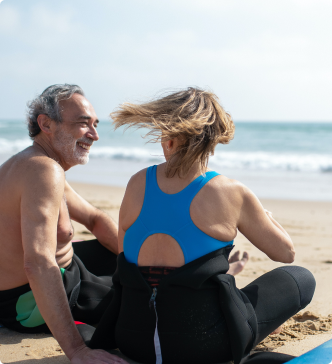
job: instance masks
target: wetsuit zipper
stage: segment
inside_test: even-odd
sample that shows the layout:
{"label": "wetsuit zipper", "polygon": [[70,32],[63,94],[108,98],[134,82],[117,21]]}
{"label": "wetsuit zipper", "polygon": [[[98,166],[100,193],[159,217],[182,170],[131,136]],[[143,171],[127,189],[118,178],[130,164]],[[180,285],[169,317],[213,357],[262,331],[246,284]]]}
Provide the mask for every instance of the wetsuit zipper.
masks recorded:
{"label": "wetsuit zipper", "polygon": [[158,317],[157,313],[156,304],[157,288],[155,287],[154,286],[153,291],[151,297],[149,301],[149,307],[150,309],[154,309],[156,319],[156,323],[154,337],[154,343],[156,359],[156,364],[162,364],[162,358],[161,349],[158,331]]}
{"label": "wetsuit zipper", "polygon": [[154,286],[153,290],[149,303],[149,308],[151,309],[155,307],[155,301],[157,294],[157,288],[155,287]]}

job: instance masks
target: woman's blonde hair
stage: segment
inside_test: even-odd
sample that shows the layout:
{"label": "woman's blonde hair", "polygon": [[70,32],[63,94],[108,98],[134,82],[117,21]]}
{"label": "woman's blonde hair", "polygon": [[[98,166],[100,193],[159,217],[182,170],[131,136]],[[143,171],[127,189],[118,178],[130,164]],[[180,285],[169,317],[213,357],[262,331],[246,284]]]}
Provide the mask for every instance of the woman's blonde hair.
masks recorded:
{"label": "woman's blonde hair", "polygon": [[199,162],[203,170],[207,167],[209,156],[213,155],[215,147],[218,143],[227,144],[233,138],[235,129],[232,118],[222,107],[219,103],[216,95],[211,92],[195,88],[190,87],[187,89],[172,93],[164,97],[142,104],[123,103],[117,110],[110,114],[116,129],[122,126],[142,128],[148,128],[151,130],[145,135],[154,137],[150,140],[154,142],[171,140],[177,137],[183,142],[178,148],[168,161],[166,171],[166,177],[173,177],[176,173],[181,177],[187,175],[190,169],[195,162]]}

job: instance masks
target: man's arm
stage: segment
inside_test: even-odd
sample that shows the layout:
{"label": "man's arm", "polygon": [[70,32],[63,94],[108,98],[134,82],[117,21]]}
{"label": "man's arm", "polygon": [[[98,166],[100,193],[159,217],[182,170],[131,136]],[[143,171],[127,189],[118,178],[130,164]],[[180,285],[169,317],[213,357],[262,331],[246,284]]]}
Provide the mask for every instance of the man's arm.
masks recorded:
{"label": "man's arm", "polygon": [[73,188],[65,181],[65,192],[70,218],[84,225],[98,240],[106,248],[116,254],[118,254],[118,231],[117,226],[113,219],[104,212],[94,207],[73,190]]}
{"label": "man's arm", "polygon": [[44,160],[36,162],[31,161],[22,185],[21,204],[21,226],[22,242],[24,253],[24,268],[38,307],[47,325],[65,353],[72,362],[76,364],[101,363],[126,363],[119,358],[102,351],[94,351],[86,347],[74,323],[69,307],[59,268],[55,259],[57,240],[57,225],[61,201],[63,197],[65,179],[63,170],[59,166]]}

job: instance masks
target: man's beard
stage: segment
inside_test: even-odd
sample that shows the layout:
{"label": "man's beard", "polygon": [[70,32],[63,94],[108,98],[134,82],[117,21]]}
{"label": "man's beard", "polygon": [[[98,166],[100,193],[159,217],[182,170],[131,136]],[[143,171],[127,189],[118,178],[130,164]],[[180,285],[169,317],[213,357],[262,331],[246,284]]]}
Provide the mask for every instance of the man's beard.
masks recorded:
{"label": "man's beard", "polygon": [[80,142],[92,145],[92,140],[88,138],[84,137],[79,139],[76,139],[61,128],[61,125],[59,125],[55,135],[54,142],[53,144],[56,151],[61,157],[68,165],[73,166],[79,164],[83,165],[88,163],[89,159],[89,151],[82,148],[82,147],[78,146],[77,142]]}

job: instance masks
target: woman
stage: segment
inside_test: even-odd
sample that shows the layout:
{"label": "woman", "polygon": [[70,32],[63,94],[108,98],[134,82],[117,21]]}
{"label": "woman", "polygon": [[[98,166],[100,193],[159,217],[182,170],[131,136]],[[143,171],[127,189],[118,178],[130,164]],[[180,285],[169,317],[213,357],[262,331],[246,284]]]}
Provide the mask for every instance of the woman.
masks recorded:
{"label": "woman", "polygon": [[234,278],[226,273],[228,269],[227,259],[238,230],[255,246],[275,262],[292,263],[295,255],[294,246],[288,234],[269,212],[264,209],[255,195],[244,185],[208,169],[208,160],[218,143],[227,144],[234,136],[234,125],[230,115],[224,111],[213,93],[193,88],[189,88],[151,102],[139,105],[123,104],[112,116],[116,127],[124,126],[145,127],[150,128],[149,134],[161,141],[166,162],[138,172],[129,181],[120,211],[119,222],[119,249],[118,272],[113,281],[118,294],[118,304],[112,303],[117,314],[109,317],[109,325],[116,327],[111,340],[126,355],[135,360],[145,363],[218,363],[233,360],[237,364],[259,342],[309,303],[313,295],[315,284],[312,274],[304,268],[293,266],[283,266],[263,275],[241,290],[235,288]]}

